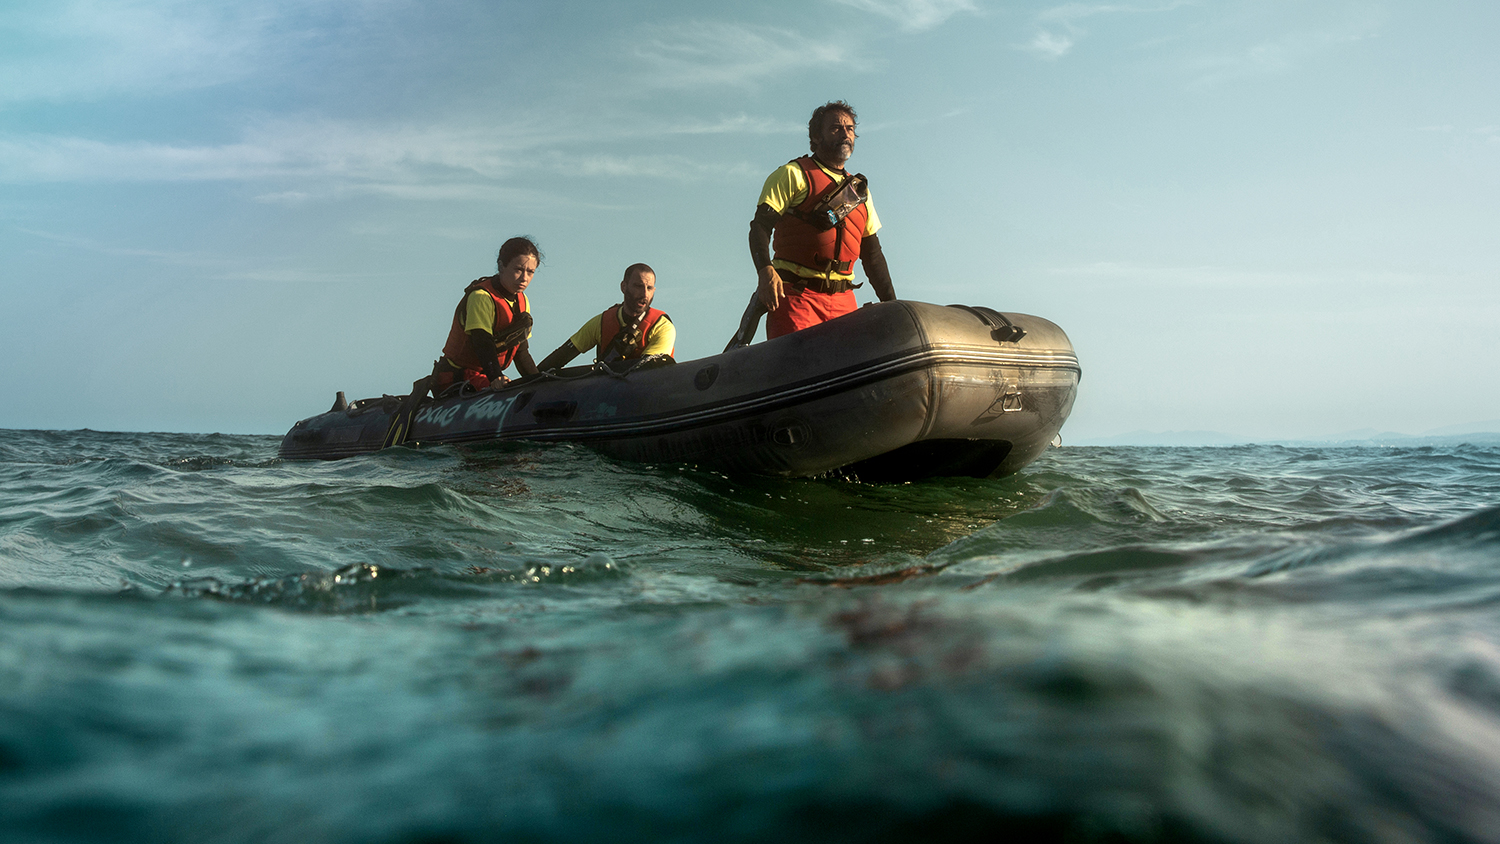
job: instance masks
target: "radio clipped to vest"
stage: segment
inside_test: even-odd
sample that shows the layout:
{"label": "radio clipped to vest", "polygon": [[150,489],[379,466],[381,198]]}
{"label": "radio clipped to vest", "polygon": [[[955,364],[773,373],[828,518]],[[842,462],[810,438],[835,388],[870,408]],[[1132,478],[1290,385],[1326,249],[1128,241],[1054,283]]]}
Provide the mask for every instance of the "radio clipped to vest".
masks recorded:
{"label": "radio clipped to vest", "polygon": [[805,221],[820,231],[827,231],[837,226],[847,215],[867,201],[868,197],[867,179],[861,174],[851,174],[841,181],[835,183],[811,209],[798,215]]}
{"label": "radio clipped to vest", "polygon": [[507,328],[494,337],[495,344],[497,351],[503,352],[518,346],[524,341],[528,339],[530,331],[533,326],[533,320],[530,312],[524,311],[515,316]]}
{"label": "radio clipped to vest", "polygon": [[622,359],[641,358],[648,343],[650,333],[660,319],[667,318],[665,313],[649,306],[633,320],[620,320],[620,313],[624,306],[614,306],[606,310],[600,317],[600,336],[596,360],[605,363]]}
{"label": "radio clipped to vest", "polygon": [[626,358],[631,349],[639,344],[639,322],[632,325],[622,326],[621,330],[607,345],[598,357],[598,362],[609,363]]}

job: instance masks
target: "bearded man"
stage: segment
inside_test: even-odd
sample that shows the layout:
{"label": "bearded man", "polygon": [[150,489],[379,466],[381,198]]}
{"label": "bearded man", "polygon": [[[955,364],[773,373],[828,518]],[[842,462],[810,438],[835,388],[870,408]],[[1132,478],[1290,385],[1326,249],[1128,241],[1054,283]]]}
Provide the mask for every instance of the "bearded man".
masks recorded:
{"label": "bearded man", "polygon": [[765,181],[750,229],[749,248],[758,273],[758,301],[769,313],[766,338],[770,339],[825,322],[856,309],[852,266],[857,258],[880,301],[894,300],[896,296],[877,233],[880,227],[864,175],[849,173],[846,168],[856,140],[857,115],[849,104],[841,100],[827,103],[814,110],[808,125],[810,154],[794,159],[772,173]]}
{"label": "bearded man", "polygon": [[635,359],[650,355],[672,355],[675,351],[676,328],[667,314],[652,307],[656,285],[656,275],[649,265],[637,262],[626,269],[620,287],[623,299],[622,304],[611,306],[588,321],[567,341],[547,356],[537,367],[543,371],[565,366],[579,354],[594,349],[597,361],[605,363]]}

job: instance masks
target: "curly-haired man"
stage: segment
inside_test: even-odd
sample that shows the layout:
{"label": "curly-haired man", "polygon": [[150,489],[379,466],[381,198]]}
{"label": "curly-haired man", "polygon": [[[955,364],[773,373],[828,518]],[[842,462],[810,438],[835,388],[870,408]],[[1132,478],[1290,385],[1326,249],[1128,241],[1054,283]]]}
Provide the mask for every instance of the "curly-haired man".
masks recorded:
{"label": "curly-haired man", "polygon": [[888,302],[896,297],[877,234],[881,224],[871,203],[866,178],[844,169],[855,145],[857,118],[853,108],[843,100],[829,102],[815,109],[808,125],[811,154],[796,158],[774,171],[765,181],[750,229],[749,246],[759,277],[758,297],[769,313],[766,332],[769,339],[824,322],[855,310],[853,263],[858,258],[878,299]]}

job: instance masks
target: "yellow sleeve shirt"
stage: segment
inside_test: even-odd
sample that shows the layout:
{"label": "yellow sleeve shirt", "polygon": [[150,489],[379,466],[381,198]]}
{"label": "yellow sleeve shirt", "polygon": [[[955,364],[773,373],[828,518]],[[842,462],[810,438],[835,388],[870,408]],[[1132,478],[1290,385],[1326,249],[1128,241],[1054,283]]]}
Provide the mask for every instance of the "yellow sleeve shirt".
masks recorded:
{"label": "yellow sleeve shirt", "polygon": [[[663,315],[652,327],[647,336],[647,341],[643,354],[671,354],[675,347],[676,330],[669,317]],[[580,353],[596,350],[602,335],[602,314],[593,317],[580,328],[570,339],[574,349]]]}
{"label": "yellow sleeve shirt", "polygon": [[[496,309],[494,300],[485,290],[473,290],[466,296],[463,323],[463,328],[466,333],[477,329],[493,335],[495,328]],[[519,304],[516,299],[506,297],[513,313]],[[528,339],[531,333],[528,329]]]}
{"label": "yellow sleeve shirt", "polygon": [[[778,214],[783,214],[805,201],[808,195],[808,184],[800,166],[792,161],[775,170],[765,181],[758,203],[767,205]],[[871,194],[866,200],[868,216],[863,236],[874,235],[881,226],[873,204],[873,198]],[[827,168],[819,162],[818,166],[831,178],[836,179],[843,177]]]}
{"label": "yellow sleeve shirt", "polygon": [[652,327],[647,337],[647,342],[643,354],[647,355],[660,354],[673,354],[675,347],[676,329],[669,316],[663,315]]}
{"label": "yellow sleeve shirt", "polygon": [[[801,167],[793,161],[772,172],[764,184],[757,204],[765,204],[778,214],[783,214],[807,200],[809,188]],[[805,277],[840,279],[853,279],[853,273],[819,273],[791,262],[773,258],[772,267],[779,271],[789,271]],[[867,219],[863,236],[867,237],[876,233],[881,225],[873,204],[873,197],[866,198]],[[831,178],[838,179],[843,177],[817,162],[819,167]]]}

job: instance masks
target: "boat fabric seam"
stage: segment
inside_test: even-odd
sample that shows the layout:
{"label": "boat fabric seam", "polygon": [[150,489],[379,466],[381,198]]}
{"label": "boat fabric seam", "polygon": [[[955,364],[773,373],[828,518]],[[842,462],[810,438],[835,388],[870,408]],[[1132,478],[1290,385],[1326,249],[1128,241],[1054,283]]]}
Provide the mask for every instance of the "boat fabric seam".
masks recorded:
{"label": "boat fabric seam", "polygon": [[[653,417],[658,423],[690,419],[702,416],[739,415],[748,407],[758,413],[773,410],[780,406],[806,400],[809,394],[844,389],[869,381],[892,377],[925,368],[925,363],[912,365],[910,359],[921,355],[909,355],[904,358],[891,359],[878,369],[867,367],[843,371],[832,376],[774,391],[769,391],[701,408],[693,411],[662,414]],[[641,416],[630,422],[618,422],[592,426],[603,429],[640,427],[643,420],[653,420],[652,416]],[[936,363],[979,364],[988,363],[965,358],[937,360]],[[1025,368],[1040,369],[1062,369],[1076,371],[1076,366],[1033,366]],[[566,430],[571,433],[592,430],[584,427],[571,427]],[[756,405],[769,404],[767,410],[759,410]],[[885,371],[893,368],[898,371],[892,372]]]}
{"label": "boat fabric seam", "polygon": [[[419,439],[431,443],[456,443],[486,440],[604,439],[623,434],[627,436],[654,436],[679,430],[726,422],[738,417],[767,413],[815,397],[818,393],[842,390],[859,384],[897,376],[935,364],[988,366],[1005,365],[1015,368],[1065,370],[1082,374],[1075,354],[1064,352],[1028,352],[977,350],[969,346],[923,349],[885,359],[874,366],[862,366],[788,388],[768,391],[687,412],[662,415],[651,421],[620,422],[580,427],[532,429],[512,432],[490,431],[433,436]],[[347,454],[365,453],[370,450],[355,445]],[[314,450],[324,454],[336,450],[323,444]]]}
{"label": "boat fabric seam", "polygon": [[[737,418],[764,414],[830,393],[939,365],[1006,366],[1014,368],[1064,370],[1082,373],[1075,352],[1048,350],[1000,350],[934,345],[887,357],[789,387],[778,388],[688,411],[602,424],[561,428],[534,428],[508,432],[498,430],[415,437],[419,441],[436,444],[480,441],[551,440],[590,440],[655,436],[732,421]],[[354,440],[346,447],[330,447],[326,442],[308,450],[324,456],[341,452],[345,457],[373,451]],[[929,432],[924,424],[923,437]]]}
{"label": "boat fabric seam", "polygon": [[[807,391],[825,389],[830,383],[839,386],[868,372],[876,372],[893,366],[922,367],[930,363],[943,364],[1004,365],[1015,368],[1079,370],[1076,356],[1066,355],[1059,360],[1048,358],[1037,360],[1038,356],[1017,355],[1012,352],[994,352],[966,347],[932,347],[902,354],[898,353],[857,366],[843,369],[792,385],[774,388],[698,407],[687,412],[697,414],[712,413],[742,405],[762,402],[769,398],[801,398]],[[684,411],[632,417],[636,419],[664,419],[682,416]]]}
{"label": "boat fabric seam", "polygon": [[[739,417],[764,414],[817,397],[819,393],[838,392],[852,387],[925,369],[932,357],[934,363],[984,365],[992,362],[967,356],[955,358],[951,353],[934,355],[927,349],[917,353],[891,359],[878,367],[863,367],[785,389],[718,404],[708,408],[659,416],[650,422],[638,416],[635,420],[580,426],[535,428],[508,432],[498,431],[428,437],[424,441],[434,443],[451,443],[478,440],[567,440],[604,439],[623,435],[629,437],[656,436],[680,430],[727,422]],[[1078,371],[1077,365],[1032,365],[1025,368]]]}
{"label": "boat fabric seam", "polygon": [[[915,439],[919,441],[926,438],[936,423],[939,388],[938,380],[928,371],[926,380],[927,388],[927,401],[926,412],[921,429]],[[918,317],[910,305],[902,302],[912,320],[922,351],[934,350],[940,347],[930,341],[928,334],[922,320]]]}

